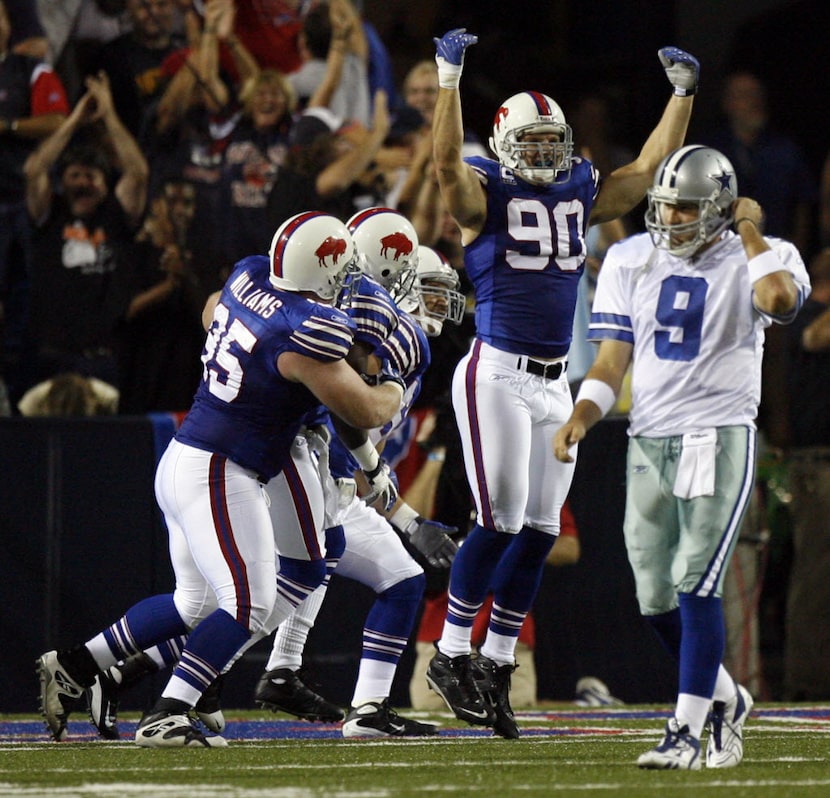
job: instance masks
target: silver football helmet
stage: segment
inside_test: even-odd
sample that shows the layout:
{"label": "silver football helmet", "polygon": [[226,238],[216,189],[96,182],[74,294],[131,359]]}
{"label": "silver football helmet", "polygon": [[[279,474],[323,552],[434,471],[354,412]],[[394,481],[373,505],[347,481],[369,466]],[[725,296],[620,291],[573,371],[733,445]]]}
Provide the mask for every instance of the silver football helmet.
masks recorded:
{"label": "silver football helmet", "polygon": [[[732,205],[738,194],[737,178],[733,166],[723,154],[712,148],[700,145],[687,145],[676,150],[665,157],[657,169],[653,184],[647,191],[648,205],[645,215],[645,225],[656,247],[667,250],[678,257],[687,257],[721,234],[733,221]],[[672,224],[668,220],[671,205],[697,206],[698,216],[694,221]]]}
{"label": "silver football helmet", "polygon": [[460,325],[465,311],[466,298],[460,291],[460,279],[456,270],[451,267],[445,256],[428,246],[420,245],[418,251],[417,279],[407,295],[399,303],[400,308],[414,317],[421,328],[428,336],[435,337],[441,334],[445,320]]}
{"label": "silver football helmet", "polygon": [[388,291],[396,303],[406,296],[416,279],[419,240],[416,232],[410,221],[398,211],[384,207],[372,207],[355,213],[348,221],[347,225],[357,248],[357,260],[360,270],[371,277]]}
{"label": "silver football helmet", "polygon": [[[496,112],[490,146],[500,163],[516,171],[526,181],[541,185],[567,181],[570,177],[573,149],[572,131],[559,105],[546,95],[535,91],[518,93],[506,100]],[[535,134],[552,134],[558,136],[557,142],[526,141],[525,137]]]}
{"label": "silver football helmet", "polygon": [[354,266],[356,249],[351,236],[345,224],[335,217],[325,213],[313,211],[300,213],[286,220],[278,229],[272,239],[269,254],[271,268],[270,281],[277,288],[289,291],[311,291],[325,301],[334,300],[341,289],[345,277]]}

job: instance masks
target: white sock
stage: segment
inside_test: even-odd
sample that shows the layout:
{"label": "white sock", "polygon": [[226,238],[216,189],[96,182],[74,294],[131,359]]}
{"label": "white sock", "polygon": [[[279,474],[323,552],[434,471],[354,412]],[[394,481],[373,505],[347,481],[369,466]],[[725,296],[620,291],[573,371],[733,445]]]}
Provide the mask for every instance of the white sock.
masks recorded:
{"label": "white sock", "polygon": [[480,649],[480,653],[484,656],[494,661],[499,666],[515,664],[515,650],[518,639],[517,637],[501,635],[488,630],[485,641]]}
{"label": "white sock", "polygon": [[680,726],[688,725],[691,735],[697,739],[700,739],[709,711],[711,703],[710,699],[699,696],[683,693],[679,693],[675,715]]}
{"label": "white sock", "polygon": [[358,676],[351,705],[357,707],[370,701],[379,703],[389,696],[393,679],[396,671],[397,664],[371,659],[361,659]]}

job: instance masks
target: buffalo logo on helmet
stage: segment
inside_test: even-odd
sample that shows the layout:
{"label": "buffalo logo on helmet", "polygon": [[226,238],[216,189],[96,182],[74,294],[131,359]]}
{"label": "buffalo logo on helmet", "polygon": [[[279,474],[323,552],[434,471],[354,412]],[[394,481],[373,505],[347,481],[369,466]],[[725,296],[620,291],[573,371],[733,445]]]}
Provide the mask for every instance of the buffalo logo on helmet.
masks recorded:
{"label": "buffalo logo on helmet", "polygon": [[414,246],[412,241],[402,232],[397,231],[380,238],[381,248],[381,256],[385,258],[389,256],[389,250],[394,250],[393,260],[398,261],[401,257],[412,253]]}
{"label": "buffalo logo on helmet", "polygon": [[340,257],[346,253],[347,243],[345,239],[328,236],[315,251],[319,267],[326,267],[329,265],[325,260],[331,256],[331,265],[335,265],[339,261]]}
{"label": "buffalo logo on helmet", "polygon": [[509,110],[506,106],[502,105],[496,113],[494,121],[494,126],[498,129],[502,121],[507,119],[508,113],[509,115]]}

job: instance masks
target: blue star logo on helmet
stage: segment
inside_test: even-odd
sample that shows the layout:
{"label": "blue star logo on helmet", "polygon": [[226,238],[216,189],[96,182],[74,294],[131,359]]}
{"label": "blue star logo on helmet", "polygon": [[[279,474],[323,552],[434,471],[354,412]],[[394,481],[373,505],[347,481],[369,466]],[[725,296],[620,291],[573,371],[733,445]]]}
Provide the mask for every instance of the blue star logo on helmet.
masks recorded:
{"label": "blue star logo on helmet", "polygon": [[732,191],[732,175],[726,171],[722,171],[720,175],[712,175],[713,179],[720,184],[722,190],[727,191]]}

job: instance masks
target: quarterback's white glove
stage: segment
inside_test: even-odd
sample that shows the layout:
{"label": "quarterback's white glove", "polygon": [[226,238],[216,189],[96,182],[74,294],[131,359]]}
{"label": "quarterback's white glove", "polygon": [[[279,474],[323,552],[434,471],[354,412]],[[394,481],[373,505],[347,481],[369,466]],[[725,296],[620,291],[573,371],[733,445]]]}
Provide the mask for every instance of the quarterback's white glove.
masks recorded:
{"label": "quarterback's white glove", "polygon": [[669,46],[662,48],[658,51],[658,56],[668,78],[674,89],[674,94],[680,96],[690,96],[696,94],[698,88],[700,67],[698,59],[686,52],[676,47]]}
{"label": "quarterback's white glove", "polygon": [[465,52],[470,45],[477,43],[479,37],[466,33],[466,28],[457,28],[446,33],[440,38],[435,37],[433,40],[436,46],[436,63],[438,67],[439,86],[452,89],[458,88],[462,71]]}

